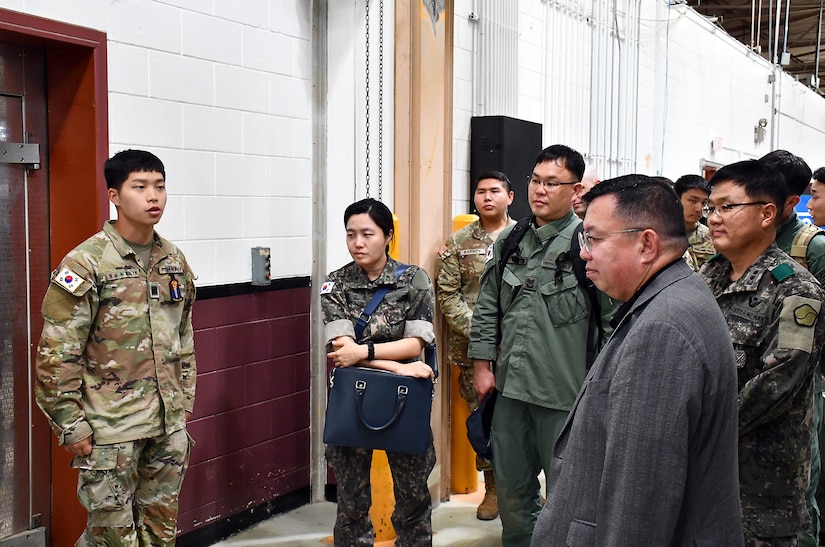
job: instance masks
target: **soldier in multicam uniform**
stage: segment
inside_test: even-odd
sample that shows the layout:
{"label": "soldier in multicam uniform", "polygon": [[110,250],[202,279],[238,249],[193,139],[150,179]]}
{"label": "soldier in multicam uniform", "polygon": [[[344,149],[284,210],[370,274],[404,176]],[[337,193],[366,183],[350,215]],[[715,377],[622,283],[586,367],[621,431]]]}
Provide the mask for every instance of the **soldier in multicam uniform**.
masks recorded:
{"label": "soldier in multicam uniform", "polygon": [[684,175],[674,182],[674,189],[679,197],[683,207],[684,219],[688,241],[688,248],[685,252],[683,258],[694,271],[698,271],[707,260],[716,254],[710,235],[709,229],[700,222],[703,208],[710,194],[710,188],[706,180],[698,175]]}
{"label": "soldier in multicam uniform", "polygon": [[[507,210],[513,199],[513,193],[509,179],[501,172],[491,171],[480,174],[475,185],[474,204],[481,218],[453,233],[439,252],[440,260],[436,281],[436,298],[450,327],[447,361],[460,367],[459,390],[462,397],[467,401],[470,412],[479,406],[478,396],[472,385],[474,374],[473,361],[467,357],[467,353],[473,309],[478,295],[480,277],[485,267],[487,250],[506,226],[516,223],[508,217]],[[476,456],[476,468],[483,472],[485,481],[485,495],[477,510],[477,518],[481,520],[492,520],[498,516],[498,507],[493,469],[490,461]]]}
{"label": "soldier in multicam uniform", "polygon": [[[348,248],[354,261],[330,274],[320,290],[328,355],[336,367],[358,365],[387,370],[409,376],[424,378],[433,377],[433,370],[419,359],[424,346],[434,341],[433,317],[435,304],[432,285],[426,271],[412,264],[397,278],[396,274],[399,263],[388,256],[389,243],[393,236],[392,214],[382,202],[367,198],[349,206],[344,213]],[[326,449],[326,457],[336,476],[338,509],[334,532],[335,546],[373,545],[374,534],[368,511],[371,505],[370,474],[372,450],[329,445]],[[427,481],[436,459],[432,442],[424,455],[386,452],[393,479],[396,504],[391,520],[397,534],[396,546],[429,546],[432,542],[431,501]],[[375,292],[382,286],[392,287],[370,318],[360,340],[356,340],[355,323]]]}
{"label": "soldier in multicam uniform", "polygon": [[739,375],[739,466],[741,503],[746,546],[797,546],[797,535],[809,525],[806,497],[811,461],[813,375],[818,364],[825,330],[825,323],[820,316],[825,292],[811,274],[777,247],[774,241],[776,219],[788,196],[784,179],[778,171],[754,159],[729,165],[717,171],[710,183],[712,191],[706,212],[714,246],[722,254],[710,260],[701,270],[724,314],[731,332]]}
{"label": "soldier in multicam uniform", "polygon": [[196,375],[191,310],[195,295],[194,276],[180,250],[153,231],[166,206],[165,171],[161,160],[146,151],[126,150],[108,159],[104,169],[110,201],[117,207],[119,217],[69,253],[54,272],[42,306],[44,325],[36,360],[36,401],[47,417],[61,444],[74,455],[71,465],[79,471],[78,498],[88,513],[87,527],[77,546],[162,546],[175,544],[179,491],[188,462],[191,443],[186,431],[186,420],[193,410]]}

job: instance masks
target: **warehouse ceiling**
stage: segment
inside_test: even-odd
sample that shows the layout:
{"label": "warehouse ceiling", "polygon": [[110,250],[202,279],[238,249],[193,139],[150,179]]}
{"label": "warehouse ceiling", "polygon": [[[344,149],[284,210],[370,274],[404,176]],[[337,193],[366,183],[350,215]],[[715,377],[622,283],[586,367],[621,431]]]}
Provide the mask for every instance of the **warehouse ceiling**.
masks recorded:
{"label": "warehouse ceiling", "polygon": [[[811,75],[816,75],[820,78],[818,92],[823,95],[825,83],[825,54],[818,42],[823,0],[790,0],[789,4],[784,0],[780,0],[779,31],[778,50],[781,55],[783,51],[789,52],[789,63],[783,67],[786,72],[797,77],[801,82],[811,85]],[[770,61],[773,56],[776,24],[777,0],[688,0],[688,4],[733,37],[752,48]],[[817,49],[820,50],[819,68],[817,72]],[[786,25],[787,27],[787,47],[785,43]],[[825,35],[821,38],[825,43]]]}

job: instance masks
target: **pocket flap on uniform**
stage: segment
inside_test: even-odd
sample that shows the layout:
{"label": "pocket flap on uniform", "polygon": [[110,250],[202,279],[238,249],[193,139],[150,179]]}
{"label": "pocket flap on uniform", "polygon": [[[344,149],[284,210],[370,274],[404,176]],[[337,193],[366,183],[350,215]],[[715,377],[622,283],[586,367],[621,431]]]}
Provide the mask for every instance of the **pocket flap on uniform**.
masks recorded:
{"label": "pocket flap on uniform", "polygon": [[84,470],[112,470],[116,468],[118,451],[116,447],[99,447],[93,446],[91,454],[87,456],[74,456],[71,463],[71,467]]}

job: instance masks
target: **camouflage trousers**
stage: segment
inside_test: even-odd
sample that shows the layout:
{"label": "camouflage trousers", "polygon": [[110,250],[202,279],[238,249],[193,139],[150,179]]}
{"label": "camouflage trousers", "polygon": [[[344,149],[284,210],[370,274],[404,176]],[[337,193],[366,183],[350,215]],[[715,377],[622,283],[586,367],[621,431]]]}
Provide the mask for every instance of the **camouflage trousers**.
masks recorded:
{"label": "camouflage trousers", "polygon": [[[374,544],[374,530],[369,514],[371,502],[370,470],[373,450],[327,445],[326,457],[335,474],[337,485],[337,516],[334,528],[334,543],[338,546],[361,546]],[[436,458],[432,443],[424,455],[386,452],[393,480],[395,507],[391,520],[397,535],[395,547],[428,547],[432,545],[431,500],[427,480],[435,464]]]}
{"label": "camouflage trousers", "polygon": [[[474,370],[473,366],[464,366],[458,365],[460,369],[458,381],[459,392],[463,399],[467,402],[470,412],[476,409],[479,405],[478,395],[473,386]],[[478,471],[492,471],[492,462],[476,455],[476,467]]]}
{"label": "camouflage trousers", "polygon": [[185,429],[166,435],[109,445],[94,445],[90,455],[85,457],[75,456],[71,466],[78,469],[78,499],[88,513],[87,527],[75,546],[140,547],[173,546],[176,538],[179,493],[185,471],[188,466],[191,441]]}

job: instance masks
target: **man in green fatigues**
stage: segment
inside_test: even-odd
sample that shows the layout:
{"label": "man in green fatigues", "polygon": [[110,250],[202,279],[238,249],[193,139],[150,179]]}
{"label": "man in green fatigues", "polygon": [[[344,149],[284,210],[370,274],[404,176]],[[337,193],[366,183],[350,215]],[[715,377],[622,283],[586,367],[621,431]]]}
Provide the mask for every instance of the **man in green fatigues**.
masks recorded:
{"label": "man in green fatigues", "polygon": [[[777,246],[809,270],[821,284],[825,285],[825,233],[800,219],[794,209],[811,181],[812,173],[810,168],[803,159],[785,150],[776,150],[762,157],[759,161],[774,168],[784,175],[788,191],[788,197],[779,215],[776,239]],[[823,405],[821,367],[814,377],[814,421],[812,445],[812,457],[810,483],[806,494],[808,511],[811,519],[811,526],[799,535],[800,546],[815,547],[819,546],[820,524],[820,511],[816,499],[817,489],[821,472],[821,462],[818,432],[821,426]]]}
{"label": "man in green fatigues", "polygon": [[716,253],[712,243],[708,228],[700,222],[702,215],[702,210],[708,199],[710,189],[705,179],[697,175],[683,175],[674,184],[674,190],[679,197],[683,208],[684,219],[688,241],[688,248],[684,255],[685,260],[694,271],[698,271],[705,262]]}
{"label": "man in green fatigues", "polygon": [[[528,198],[533,216],[519,245],[519,250],[510,257],[501,274],[499,268],[502,244],[511,229],[505,230],[490,250],[473,316],[468,356],[474,360],[475,374],[473,386],[482,398],[495,386],[499,392],[492,424],[493,466],[495,470],[503,543],[508,546],[528,546],[541,505],[539,473],[543,470],[549,482],[553,446],[585,377],[587,335],[591,305],[587,292],[578,283],[569,254],[573,234],[580,222],[570,207],[575,184],[580,181],[585,168],[583,157],[569,146],[553,145],[540,152],[529,180]],[[616,306],[602,305],[605,316],[612,316]]]}
{"label": "man in green fatigues", "polygon": [[87,527],[77,546],[153,547],[175,545],[179,490],[189,461],[190,443],[185,424],[193,410],[196,372],[191,311],[195,296],[194,276],[180,249],[154,231],[167,202],[164,164],[155,156],[146,151],[126,150],[108,159],[104,168],[110,201],[117,207],[118,218],[70,252],[54,272],[42,306],[44,326],[37,353],[35,390],[37,403],[45,413],[62,446],[75,455],[71,465],[79,471],[78,498],[88,513]]}
{"label": "man in green fatigues", "polygon": [[758,161],[749,160],[729,165],[719,170],[710,181],[712,191],[706,212],[714,246],[721,253],[703,265],[701,273],[716,298],[730,329],[739,375],[739,466],[741,507],[746,546],[793,546],[798,544],[797,535],[811,524],[806,505],[806,491],[810,477],[814,378],[825,333],[821,310],[825,292],[813,276],[775,245],[776,221],[787,199],[784,177],[775,169]]}
{"label": "man in green fatigues", "polygon": [[[513,193],[509,179],[501,172],[491,171],[480,174],[475,186],[474,204],[480,218],[452,234],[439,252],[436,294],[437,300],[450,328],[447,361],[460,367],[459,390],[472,412],[479,404],[478,396],[473,387],[474,368],[472,360],[466,357],[473,311],[478,295],[480,277],[484,270],[487,250],[504,228],[515,223],[508,217],[508,207],[513,201]],[[490,461],[476,456],[476,468],[484,473],[485,485],[485,495],[477,510],[477,518],[481,520],[492,520],[498,516],[498,504],[493,469]]]}

